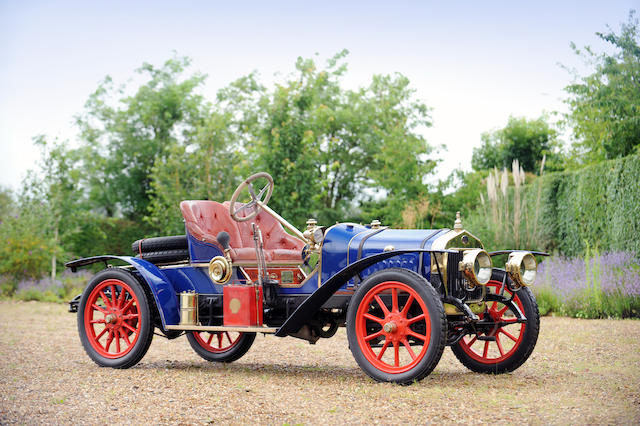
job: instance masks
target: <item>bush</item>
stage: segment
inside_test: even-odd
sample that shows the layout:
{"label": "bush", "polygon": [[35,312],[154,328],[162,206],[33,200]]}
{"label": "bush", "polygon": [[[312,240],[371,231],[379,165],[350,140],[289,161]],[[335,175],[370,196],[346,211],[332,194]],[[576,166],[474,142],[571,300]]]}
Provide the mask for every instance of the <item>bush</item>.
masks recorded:
{"label": "bush", "polygon": [[639,260],[634,254],[627,252],[620,252],[599,254],[597,250],[590,249],[587,244],[587,252],[585,257],[572,258],[552,257],[540,264],[538,280],[532,289],[538,300],[541,314],[548,314],[554,312],[570,316],[582,318],[640,318],[640,269]]}

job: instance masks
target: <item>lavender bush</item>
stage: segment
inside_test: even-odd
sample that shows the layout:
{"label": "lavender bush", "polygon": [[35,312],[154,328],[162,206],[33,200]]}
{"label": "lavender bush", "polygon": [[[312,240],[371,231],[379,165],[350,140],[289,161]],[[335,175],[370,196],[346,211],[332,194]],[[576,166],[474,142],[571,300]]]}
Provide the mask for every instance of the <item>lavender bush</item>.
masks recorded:
{"label": "lavender bush", "polygon": [[49,278],[45,278],[37,280],[33,279],[22,280],[18,283],[15,298],[26,301],[35,300],[53,302],[66,302],[81,292],[92,275],[90,271],[80,271],[76,274],[69,271],[64,271],[55,281]]}
{"label": "lavender bush", "polygon": [[533,288],[539,303],[542,315],[553,312],[571,316],[586,318],[613,318],[640,317],[640,260],[629,252],[600,253],[596,250],[587,249],[587,253],[584,258],[551,257],[540,264],[537,281]]}

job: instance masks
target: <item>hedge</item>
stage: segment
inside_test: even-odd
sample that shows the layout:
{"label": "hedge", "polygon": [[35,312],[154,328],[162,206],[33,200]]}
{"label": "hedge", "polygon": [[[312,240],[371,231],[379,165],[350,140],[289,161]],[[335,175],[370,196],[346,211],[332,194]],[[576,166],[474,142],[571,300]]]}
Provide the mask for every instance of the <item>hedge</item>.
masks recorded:
{"label": "hedge", "polygon": [[640,155],[634,155],[589,166],[576,171],[549,174],[536,180],[527,192],[527,204],[534,208],[539,190],[541,195],[539,219],[539,231],[544,233],[544,238],[548,243],[547,250],[556,250],[565,256],[582,256],[587,246],[598,247],[600,251],[630,251],[640,255]]}

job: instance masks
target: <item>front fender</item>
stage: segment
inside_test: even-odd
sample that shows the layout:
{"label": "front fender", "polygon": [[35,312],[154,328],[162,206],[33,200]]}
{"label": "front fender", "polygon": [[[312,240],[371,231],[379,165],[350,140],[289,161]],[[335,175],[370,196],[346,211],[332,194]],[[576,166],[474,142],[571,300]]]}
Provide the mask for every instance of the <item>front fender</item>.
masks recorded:
{"label": "front fender", "polygon": [[406,250],[397,250],[379,253],[361,259],[345,267],[330,278],[302,303],[275,333],[276,336],[283,337],[297,332],[303,325],[309,321],[322,306],[342,285],[365,269],[381,261],[398,255],[410,253],[440,253],[457,252],[450,250],[404,249]]}
{"label": "front fender", "polygon": [[98,262],[104,262],[106,266],[108,260],[115,259],[127,263],[132,266],[148,286],[155,300],[156,306],[161,318],[163,329],[166,329],[165,325],[174,325],[179,323],[179,316],[178,297],[170,282],[162,271],[155,265],[143,259],[127,256],[104,255],[74,260],[66,263],[65,266],[69,268],[74,272],[80,267],[86,266]]}

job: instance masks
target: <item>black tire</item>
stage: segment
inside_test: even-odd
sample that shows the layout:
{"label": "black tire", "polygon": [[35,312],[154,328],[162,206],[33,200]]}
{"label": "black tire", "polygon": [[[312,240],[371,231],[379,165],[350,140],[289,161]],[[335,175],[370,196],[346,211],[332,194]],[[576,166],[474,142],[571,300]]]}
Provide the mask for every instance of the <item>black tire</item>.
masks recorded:
{"label": "black tire", "polygon": [[143,253],[137,256],[154,264],[160,264],[181,262],[189,260],[189,253],[187,249],[176,249],[170,250]]}
{"label": "black tire", "polygon": [[140,253],[157,252],[165,251],[169,250],[182,249],[186,250],[188,248],[188,244],[186,235],[180,235],[176,236],[157,237],[137,240],[131,246],[133,254],[139,255]]}
{"label": "black tire", "polygon": [[[235,333],[232,335],[227,332],[187,332],[187,338],[192,348],[199,356],[208,361],[215,362],[230,363],[242,357],[251,347],[256,337],[256,333]],[[211,340],[216,339],[221,336],[219,348],[209,345],[212,343],[216,343]],[[206,335],[212,336],[212,339],[205,338]],[[227,339],[228,344],[223,340]]]}
{"label": "black tire", "polygon": [[[371,275],[365,279],[356,291],[349,304],[347,315],[347,332],[350,349],[356,361],[366,374],[377,381],[409,384],[422,379],[433,370],[441,358],[446,341],[447,323],[442,302],[433,287],[421,276],[409,270],[398,268],[389,268]],[[406,365],[400,365],[401,349],[407,361]],[[386,350],[392,346],[392,360],[387,361],[384,357],[390,357]],[[419,354],[415,355],[414,346],[420,346]],[[376,298],[380,299],[386,307],[382,307]],[[371,316],[383,321],[372,321]],[[376,354],[374,347],[381,349]],[[391,309],[387,306],[391,301]]]}
{"label": "black tire", "polygon": [[[149,296],[139,281],[128,272],[120,269],[112,268],[100,272],[91,279],[83,293],[78,307],[77,322],[80,339],[87,354],[97,365],[121,369],[128,368],[138,363],[145,355],[151,343],[153,336],[152,311],[149,304]],[[112,346],[116,346],[116,353],[110,351]],[[115,340],[112,336],[117,336]]]}
{"label": "black tire", "polygon": [[[451,346],[452,351],[461,363],[471,371],[490,374],[500,374],[513,371],[519,367],[529,358],[536,344],[539,333],[540,321],[538,307],[535,297],[529,289],[525,287],[516,292],[514,300],[527,319],[527,323],[522,325],[516,323],[506,325],[494,333],[499,341],[502,334],[505,343],[501,343],[499,348],[496,342],[481,343],[477,341],[471,343],[474,337],[468,336]],[[500,287],[504,277],[505,271],[501,270],[494,270],[487,289]],[[495,357],[490,355],[488,349],[481,350],[487,355],[481,354],[474,346],[476,342],[487,348],[497,347],[493,350]],[[511,310],[507,308],[505,312],[507,317],[512,317]],[[495,309],[503,309],[507,307],[499,304]],[[510,290],[505,290],[505,294],[511,295]],[[494,303],[487,302],[488,306]]]}

